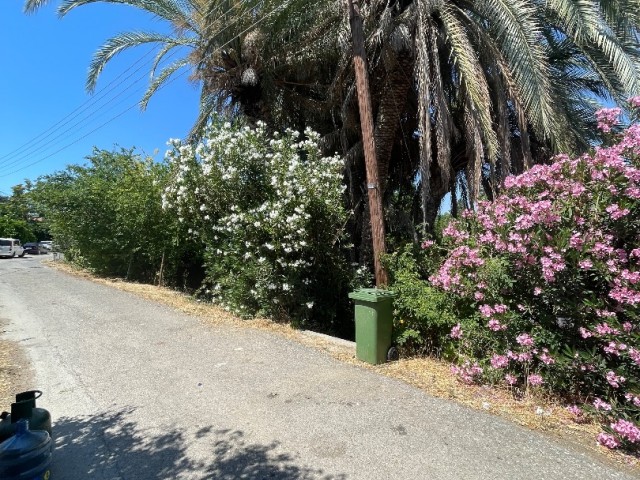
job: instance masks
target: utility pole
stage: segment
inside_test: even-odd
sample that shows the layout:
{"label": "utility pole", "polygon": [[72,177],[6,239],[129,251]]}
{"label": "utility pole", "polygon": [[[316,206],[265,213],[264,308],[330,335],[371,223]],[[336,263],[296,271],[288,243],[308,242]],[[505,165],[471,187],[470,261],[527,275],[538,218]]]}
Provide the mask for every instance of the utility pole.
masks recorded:
{"label": "utility pole", "polygon": [[358,0],[346,0],[348,9],[353,43],[354,65],[358,98],[366,171],[370,217],[372,233],[375,275],[377,288],[385,287],[388,282],[387,273],[382,264],[381,257],[386,251],[382,201],[378,177],[378,165],[376,155],[372,113],[367,67],[362,18],[359,11]]}

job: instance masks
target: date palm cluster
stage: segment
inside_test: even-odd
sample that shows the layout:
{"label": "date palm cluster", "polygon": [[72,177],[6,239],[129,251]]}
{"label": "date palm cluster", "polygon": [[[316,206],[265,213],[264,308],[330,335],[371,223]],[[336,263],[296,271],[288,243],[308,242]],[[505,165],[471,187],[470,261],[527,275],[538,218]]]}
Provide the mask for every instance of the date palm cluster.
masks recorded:
{"label": "date palm cluster", "polygon": [[[473,207],[480,197],[492,199],[505,177],[547,160],[553,152],[580,153],[593,144],[595,136],[594,112],[606,101],[624,105],[624,100],[640,92],[638,33],[640,10],[639,0],[362,0],[360,5],[364,23],[379,172],[386,205],[392,205],[394,217],[390,232],[415,230],[416,225],[432,226],[443,197],[452,192],[452,211]],[[97,50],[89,69],[87,88],[93,90],[105,65],[121,51],[149,43],[158,46],[150,84],[140,103],[142,108],[165,83],[186,70],[201,89],[200,113],[191,133],[196,140],[214,112],[245,117],[250,122],[262,121],[275,130],[312,128],[322,134],[325,151],[345,156],[350,208],[355,209],[354,237],[367,237],[366,227],[357,218],[366,219],[366,189],[349,26],[345,0],[64,0],[57,7],[61,17],[78,7],[99,2],[129,5],[164,21],[165,29],[159,32],[139,31],[118,34]],[[34,12],[48,0],[26,0],[25,11]]]}

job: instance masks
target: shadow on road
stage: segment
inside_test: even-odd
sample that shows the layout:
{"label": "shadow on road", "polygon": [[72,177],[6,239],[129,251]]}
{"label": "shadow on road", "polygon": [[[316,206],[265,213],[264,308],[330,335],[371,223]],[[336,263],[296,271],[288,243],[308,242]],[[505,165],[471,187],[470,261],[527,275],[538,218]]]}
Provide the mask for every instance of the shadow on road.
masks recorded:
{"label": "shadow on road", "polygon": [[[193,479],[250,479],[345,480],[347,475],[329,475],[320,470],[297,465],[294,456],[280,452],[278,441],[266,445],[246,443],[244,432],[235,430],[217,430],[212,427],[205,427],[190,435],[179,429],[160,431],[142,430],[129,418],[134,409],[125,409],[95,415],[90,417],[63,417],[56,420],[54,426],[55,451],[53,456],[52,477],[61,479],[84,478],[118,480],[122,479],[149,480],[186,478]],[[197,451],[193,455],[197,460],[190,457],[188,444]]]}

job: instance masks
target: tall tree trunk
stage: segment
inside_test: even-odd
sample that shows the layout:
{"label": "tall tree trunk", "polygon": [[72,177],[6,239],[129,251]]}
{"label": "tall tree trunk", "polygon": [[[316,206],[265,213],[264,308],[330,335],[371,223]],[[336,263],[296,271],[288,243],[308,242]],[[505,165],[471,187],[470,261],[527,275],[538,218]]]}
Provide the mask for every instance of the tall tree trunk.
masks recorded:
{"label": "tall tree trunk", "polygon": [[363,22],[359,12],[358,0],[347,0],[348,10],[353,42],[353,57],[357,88],[359,109],[366,167],[368,196],[373,243],[376,286],[381,288],[388,284],[388,276],[383,264],[381,256],[386,252],[381,188],[380,188],[374,136],[366,54],[364,43]]}

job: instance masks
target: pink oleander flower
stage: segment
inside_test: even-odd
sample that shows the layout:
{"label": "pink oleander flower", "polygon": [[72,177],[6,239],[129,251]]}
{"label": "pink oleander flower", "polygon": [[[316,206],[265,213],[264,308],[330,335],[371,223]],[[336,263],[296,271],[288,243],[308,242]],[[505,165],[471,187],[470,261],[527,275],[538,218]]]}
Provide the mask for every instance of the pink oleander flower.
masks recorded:
{"label": "pink oleander flower", "polygon": [[490,362],[491,362],[491,366],[496,369],[499,369],[507,367],[509,363],[509,359],[506,355],[502,355],[494,354],[491,359]]}
{"label": "pink oleander flower", "polygon": [[631,332],[632,328],[633,330],[633,325],[629,322],[624,322],[622,326],[624,331],[627,333]]}
{"label": "pink oleander flower", "polygon": [[539,359],[544,363],[547,365],[550,365],[555,363],[555,359],[548,354],[548,350],[545,348],[544,350],[543,348],[543,353],[539,355]]}
{"label": "pink oleander flower", "polygon": [[520,362],[526,362],[531,361],[532,357],[532,353],[530,352],[521,352],[523,353],[518,353],[516,357],[516,360]]}
{"label": "pink oleander flower", "polygon": [[634,404],[634,406],[639,407],[640,407],[640,397],[637,396],[632,394],[633,393],[626,393],[625,395],[625,399],[630,402]]}
{"label": "pink oleander flower", "polygon": [[611,341],[605,346],[603,346],[603,350],[607,353],[617,356],[621,355],[620,354],[618,343]]}
{"label": "pink oleander flower", "polygon": [[624,269],[620,271],[620,275],[622,279],[628,282],[629,284],[634,285],[640,282],[640,272],[632,272],[626,269]]}
{"label": "pink oleander flower", "polygon": [[516,339],[517,343],[523,346],[532,346],[534,343],[533,339],[530,335],[526,333],[523,333],[516,337]]}
{"label": "pink oleander flower", "polygon": [[600,335],[615,334],[619,333],[617,330],[611,327],[605,322],[600,324],[596,325],[595,329],[598,334]]}
{"label": "pink oleander flower", "polygon": [[618,421],[610,424],[610,426],[614,432],[615,432],[621,437],[627,440],[632,443],[640,442],[640,429],[633,423],[629,421],[623,419],[619,419]]}
{"label": "pink oleander flower", "polygon": [[630,357],[636,364],[640,365],[640,351],[637,350],[633,348],[629,348],[628,353]]}
{"label": "pink oleander flower", "polygon": [[612,220],[617,220],[629,214],[631,210],[624,208],[626,209],[621,209],[619,205],[615,204],[612,204],[606,208],[606,210],[611,216]]}
{"label": "pink oleander flower", "polygon": [[497,304],[493,306],[493,308],[495,313],[502,314],[506,312],[508,308],[506,305],[502,304]]}
{"label": "pink oleander flower", "polygon": [[451,366],[451,372],[455,375],[464,383],[469,384],[473,384],[476,380],[476,378],[482,374],[483,370],[477,363],[471,364],[467,361],[461,366]]}
{"label": "pink oleander flower", "polygon": [[454,339],[459,339],[463,336],[463,332],[460,324],[458,323],[452,328],[450,333],[450,337]]}
{"label": "pink oleander flower", "polygon": [[593,267],[593,263],[591,260],[587,259],[583,259],[578,262],[579,267],[586,270],[591,268]]}
{"label": "pink oleander flower", "polygon": [[421,247],[423,249],[427,249],[433,245],[434,245],[434,241],[430,240],[426,240],[422,242]]}
{"label": "pink oleander flower", "polygon": [[624,383],[626,380],[626,378],[622,376],[618,376],[615,372],[611,371],[609,371],[606,375],[606,379],[609,384],[614,388],[619,388],[621,383]]}
{"label": "pink oleander flower", "polygon": [[542,292],[542,289],[539,287],[535,287],[533,293],[535,296],[539,296]]}
{"label": "pink oleander flower", "polygon": [[476,291],[474,294],[474,299],[477,301],[482,301],[484,298],[484,293],[480,292],[481,291]]}
{"label": "pink oleander flower", "polygon": [[619,118],[622,112],[621,108],[604,108],[597,111],[595,113],[598,123],[597,127],[601,130],[606,133],[611,131],[611,127],[615,125],[619,122]]}
{"label": "pink oleander flower", "polygon": [[506,383],[511,386],[517,384],[517,377],[514,376],[510,374],[506,374],[504,378],[505,378]]}
{"label": "pink oleander flower", "polygon": [[528,383],[532,386],[538,386],[543,384],[544,382],[542,376],[537,374],[530,374],[528,378]]}
{"label": "pink oleander flower", "polygon": [[626,304],[635,306],[640,303],[640,292],[624,286],[615,286],[609,293],[609,297],[617,301],[622,304]]}
{"label": "pink oleander flower", "polygon": [[602,432],[597,435],[597,443],[610,449],[614,449],[620,447],[620,442],[612,435]]}
{"label": "pink oleander flower", "polygon": [[485,304],[481,305],[480,304],[479,310],[482,315],[487,318],[491,317],[494,312],[493,308],[489,305]]}
{"label": "pink oleander flower", "polygon": [[507,326],[502,324],[499,320],[493,318],[489,320],[487,325],[490,330],[495,331],[502,331],[507,329]]}
{"label": "pink oleander flower", "polygon": [[609,411],[611,411],[612,408],[610,404],[605,402],[599,398],[596,397],[593,403],[594,407],[598,410]]}
{"label": "pink oleander flower", "polygon": [[629,98],[628,101],[630,105],[631,106],[635,108],[640,108],[640,96],[636,96]]}
{"label": "pink oleander flower", "polygon": [[583,411],[576,405],[572,405],[565,408],[572,414],[577,417],[581,417],[583,415]]}
{"label": "pink oleander flower", "polygon": [[592,332],[591,332],[583,327],[580,327],[579,330],[581,337],[584,339],[588,338],[593,336]]}
{"label": "pink oleander flower", "polygon": [[468,234],[464,231],[458,230],[456,222],[452,222],[444,228],[442,232],[444,236],[452,238],[456,243],[460,243],[468,238]]}

